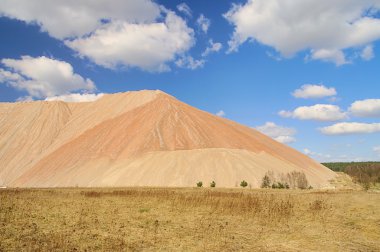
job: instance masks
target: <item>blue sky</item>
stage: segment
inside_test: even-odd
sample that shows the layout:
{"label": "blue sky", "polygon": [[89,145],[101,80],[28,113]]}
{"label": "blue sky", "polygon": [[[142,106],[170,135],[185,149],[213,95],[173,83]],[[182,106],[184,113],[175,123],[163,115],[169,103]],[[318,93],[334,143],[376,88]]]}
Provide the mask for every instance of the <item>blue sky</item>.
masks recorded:
{"label": "blue sky", "polygon": [[330,1],[306,0],[198,1],[173,1],[127,0],[99,1],[89,4],[85,1],[4,0],[0,4],[0,102],[47,99],[74,99],[84,101],[94,99],[95,94],[121,92],[145,89],[160,89],[193,106],[255,128],[303,152],[320,161],[339,161],[380,160],[380,81],[379,76],[380,2],[376,0],[334,0]]}

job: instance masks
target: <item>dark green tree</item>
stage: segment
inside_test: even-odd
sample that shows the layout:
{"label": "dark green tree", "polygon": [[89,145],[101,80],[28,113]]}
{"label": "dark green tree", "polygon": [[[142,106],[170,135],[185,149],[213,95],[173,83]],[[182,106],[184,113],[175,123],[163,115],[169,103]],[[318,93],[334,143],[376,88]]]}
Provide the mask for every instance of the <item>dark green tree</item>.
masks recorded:
{"label": "dark green tree", "polygon": [[244,188],[248,186],[248,184],[244,179],[242,182],[241,180],[240,186]]}

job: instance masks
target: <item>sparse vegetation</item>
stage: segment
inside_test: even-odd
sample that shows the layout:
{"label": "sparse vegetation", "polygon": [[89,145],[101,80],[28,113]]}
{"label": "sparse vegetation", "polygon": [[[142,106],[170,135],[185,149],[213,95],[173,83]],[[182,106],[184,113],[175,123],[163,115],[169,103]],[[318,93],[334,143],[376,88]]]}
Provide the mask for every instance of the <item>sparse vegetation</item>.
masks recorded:
{"label": "sparse vegetation", "polygon": [[198,181],[200,182],[197,182],[196,186],[197,184],[197,187],[202,187],[203,186],[203,182],[202,181]]}
{"label": "sparse vegetation", "polygon": [[213,181],[210,183],[210,187],[214,188],[215,186],[216,188],[216,183],[217,182]]}
{"label": "sparse vegetation", "polygon": [[244,179],[242,182],[241,180],[240,186],[244,188],[248,186],[248,184]]}
{"label": "sparse vegetation", "polygon": [[361,185],[366,190],[367,190],[373,187],[380,187],[380,162],[354,162],[350,163],[322,163],[327,167],[335,171],[343,172],[349,175],[353,178],[353,181]]}
{"label": "sparse vegetation", "polygon": [[270,188],[272,183],[268,175],[269,174],[265,174],[262,180],[261,188]]}
{"label": "sparse vegetation", "polygon": [[218,188],[201,190],[164,188],[90,189],[74,188],[70,189],[0,189],[0,251],[172,251],[259,251],[380,251],[380,233],[378,227],[380,219],[380,194],[360,191],[338,191],[278,190],[274,191],[262,190],[222,189]]}
{"label": "sparse vegetation", "polygon": [[290,173],[282,174],[276,177],[273,172],[269,171],[263,176],[262,181],[261,188],[286,189],[295,188],[302,189],[306,189],[311,187],[308,182],[306,176],[303,172],[300,172],[294,171]]}
{"label": "sparse vegetation", "polygon": [[139,211],[141,213],[149,212],[150,209],[146,208],[140,208]]}

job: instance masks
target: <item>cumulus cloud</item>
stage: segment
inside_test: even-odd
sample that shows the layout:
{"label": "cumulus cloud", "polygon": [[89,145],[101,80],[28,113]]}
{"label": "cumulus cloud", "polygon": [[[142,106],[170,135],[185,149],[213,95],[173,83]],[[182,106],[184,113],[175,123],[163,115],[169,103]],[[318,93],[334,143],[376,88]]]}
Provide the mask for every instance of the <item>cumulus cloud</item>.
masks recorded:
{"label": "cumulus cloud", "polygon": [[317,50],[311,50],[311,55],[307,58],[315,60],[327,61],[330,61],[334,63],[338,66],[340,66],[346,64],[351,63],[350,61],[346,60],[346,56],[345,55],[341,50],[333,49],[319,49]]}
{"label": "cumulus cloud", "polygon": [[326,127],[321,128],[320,130],[323,134],[328,135],[341,135],[360,134],[364,134],[380,132],[380,123],[365,123],[349,122],[345,122],[343,123],[339,123]]}
{"label": "cumulus cloud", "polygon": [[60,95],[79,90],[94,91],[96,88],[93,82],[89,79],[85,79],[81,76],[75,73],[72,66],[66,62],[49,58],[43,56],[34,58],[29,56],[22,56],[21,59],[4,59],[0,62],[9,70],[0,69],[0,81],[5,83],[19,90],[26,91],[30,96],[38,98],[44,98],[50,96]]}
{"label": "cumulus cloud", "polygon": [[294,111],[285,111],[283,110],[279,112],[279,115],[283,117],[293,118],[303,120],[329,121],[335,121],[342,120],[347,118],[347,114],[341,110],[338,106],[334,105],[324,104],[315,104],[317,105],[309,106],[304,106],[296,108]]}
{"label": "cumulus cloud", "polygon": [[205,57],[211,53],[220,51],[222,48],[222,44],[217,42],[215,44],[211,38],[209,41],[209,45],[202,54],[202,57]]}
{"label": "cumulus cloud", "polygon": [[367,45],[366,48],[365,46],[361,52],[360,57],[364,60],[368,61],[372,59],[373,58],[374,58],[373,46],[371,45]]}
{"label": "cumulus cloud", "polygon": [[194,70],[198,68],[202,68],[204,66],[205,62],[205,60],[203,59],[197,60],[190,56],[184,56],[180,58],[174,63],[179,67],[184,68],[185,68],[189,69]]}
{"label": "cumulus cloud", "polygon": [[368,99],[364,100],[356,101],[350,105],[349,111],[355,116],[360,117],[371,117],[380,118],[380,99]]}
{"label": "cumulus cloud", "polygon": [[185,3],[182,3],[177,5],[177,10],[181,12],[190,17],[192,17],[192,12],[189,6]]}
{"label": "cumulus cloud", "polygon": [[105,94],[101,93],[95,94],[86,93],[80,94],[82,93],[71,93],[71,94],[56,96],[48,97],[44,100],[49,101],[56,101],[75,102],[90,102],[95,101],[102,97]]}
{"label": "cumulus cloud", "polygon": [[330,88],[323,85],[306,84],[304,85],[300,87],[302,88],[295,90],[292,94],[293,96],[297,98],[302,98],[306,99],[311,98],[320,98],[334,96],[337,94],[336,89],[332,87]]}
{"label": "cumulus cloud", "polygon": [[25,79],[22,76],[17,73],[8,71],[1,68],[0,69],[0,83],[11,83],[20,81]]}
{"label": "cumulus cloud", "polygon": [[239,46],[246,41],[255,41],[273,48],[285,57],[290,57],[301,51],[310,50],[310,58],[334,62],[339,65],[348,63],[344,50],[369,45],[380,38],[380,19],[376,15],[380,8],[379,0],[333,0],[329,1],[311,0],[249,0],[244,4],[235,4],[224,16],[234,27],[234,31],[229,42],[229,52],[237,51]]}
{"label": "cumulus cloud", "polygon": [[107,68],[115,68],[120,65],[132,67],[138,67],[145,70],[154,71],[165,71],[170,69],[166,63],[175,59],[177,55],[182,54],[194,45],[193,30],[187,27],[186,22],[172,12],[168,12],[164,22],[160,23],[143,24],[132,24],[124,22],[114,22],[105,25],[94,32],[94,33],[87,37],[66,41],[66,45],[78,52],[80,56],[89,58],[94,62]]}
{"label": "cumulus cloud", "polygon": [[122,20],[126,22],[137,23],[147,23],[155,21],[160,15],[160,6],[150,0],[100,0],[94,1],[80,0],[72,1],[20,0],[2,0],[0,3],[0,15],[23,21],[30,24],[38,24],[42,31],[48,32],[50,36],[60,39],[82,36],[88,34],[98,28],[105,21]]}
{"label": "cumulus cloud", "polygon": [[171,11],[151,0],[116,0],[108,1],[104,0],[94,1],[81,0],[75,1],[52,1],[38,0],[34,1],[22,0],[5,0],[0,2],[0,15],[20,20],[40,26],[42,31],[46,31],[51,36],[61,40],[81,57],[89,59],[95,63],[104,67],[113,69],[117,67],[125,68],[132,67],[137,67],[144,70],[161,72],[170,70],[168,63],[172,63],[190,49],[195,43],[194,32],[183,19]]}
{"label": "cumulus cloud", "polygon": [[219,111],[215,114],[220,117],[222,117],[226,116],[226,113],[222,110]]}
{"label": "cumulus cloud", "polygon": [[202,32],[207,33],[211,23],[210,19],[206,18],[202,13],[198,18],[196,22],[197,22],[197,24],[201,31],[204,31]]}
{"label": "cumulus cloud", "polygon": [[271,122],[266,122],[264,125],[256,127],[257,130],[268,136],[281,143],[291,143],[296,141],[295,137],[293,136],[296,134],[296,130],[292,128],[289,128],[277,125],[275,123]]}

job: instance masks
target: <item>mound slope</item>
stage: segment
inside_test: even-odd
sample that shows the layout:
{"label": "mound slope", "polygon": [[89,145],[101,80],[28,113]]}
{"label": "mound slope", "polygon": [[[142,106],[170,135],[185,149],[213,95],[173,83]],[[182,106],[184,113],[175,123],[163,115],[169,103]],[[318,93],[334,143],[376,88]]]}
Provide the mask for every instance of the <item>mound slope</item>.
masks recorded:
{"label": "mound slope", "polygon": [[335,176],[333,172],[303,154],[264,135],[255,130],[197,109],[179,101],[173,97],[160,91],[140,91],[106,95],[94,102],[82,103],[48,102],[0,103],[0,182],[7,186],[31,187],[78,186],[192,186],[198,181],[217,181],[218,186],[233,187],[240,181],[244,179],[254,187],[258,187],[262,178],[268,170],[278,174],[294,171],[303,171],[313,187],[322,187],[330,185],[328,181]]}

